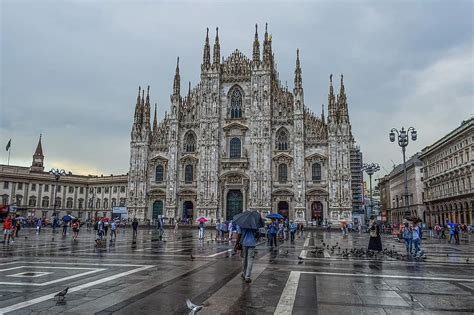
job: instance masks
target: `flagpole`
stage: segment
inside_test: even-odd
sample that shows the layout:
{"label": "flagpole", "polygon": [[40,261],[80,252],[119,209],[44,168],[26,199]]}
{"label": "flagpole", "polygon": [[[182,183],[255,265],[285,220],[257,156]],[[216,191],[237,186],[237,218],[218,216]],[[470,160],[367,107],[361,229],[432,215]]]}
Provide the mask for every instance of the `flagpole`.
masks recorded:
{"label": "flagpole", "polygon": [[8,151],[8,164],[7,164],[9,167],[10,160],[11,146],[10,147]]}

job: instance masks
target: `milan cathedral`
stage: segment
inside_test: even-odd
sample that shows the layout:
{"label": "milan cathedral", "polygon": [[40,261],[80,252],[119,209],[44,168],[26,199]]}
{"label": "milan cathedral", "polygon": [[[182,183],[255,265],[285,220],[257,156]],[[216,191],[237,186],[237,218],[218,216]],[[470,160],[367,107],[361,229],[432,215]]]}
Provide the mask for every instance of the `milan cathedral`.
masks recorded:
{"label": "milan cathedral", "polygon": [[335,223],[352,220],[352,203],[350,153],[354,145],[343,78],[341,74],[339,92],[335,96],[331,74],[329,85],[327,120],[323,108],[320,116],[316,116],[305,104],[299,53],[297,49],[293,91],[281,85],[275,65],[275,56],[272,50],[272,39],[265,28],[262,52],[256,25],[252,59],[236,50],[226,58],[221,59],[219,37],[217,28],[211,57],[209,30],[206,36],[201,67],[201,80],[195,87],[190,84],[186,96],[181,95],[179,58],[176,66],[170,110],[161,121],[157,121],[156,104],[152,125],[149,86],[146,91],[139,89],[131,134],[127,205],[131,215],[144,219],[153,219],[159,215],[193,219],[203,216],[213,219],[231,219],[235,214],[248,210],[257,210],[264,214],[275,212],[295,221],[315,220]]}

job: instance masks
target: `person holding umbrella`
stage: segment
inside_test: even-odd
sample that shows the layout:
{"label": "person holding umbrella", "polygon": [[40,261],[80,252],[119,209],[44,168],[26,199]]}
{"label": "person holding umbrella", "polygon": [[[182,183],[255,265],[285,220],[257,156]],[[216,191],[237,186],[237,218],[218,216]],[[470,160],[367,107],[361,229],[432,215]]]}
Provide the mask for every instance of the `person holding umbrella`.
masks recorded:
{"label": "person holding umbrella", "polygon": [[236,248],[237,250],[241,250],[241,256],[243,259],[243,265],[241,277],[245,280],[246,284],[251,282],[251,274],[255,250],[256,244],[256,235],[258,228],[263,227],[263,222],[259,212],[255,211],[246,211],[237,215],[233,219],[233,223],[240,227],[240,232],[238,238]]}
{"label": "person holding umbrella", "polygon": [[205,226],[205,222],[209,221],[206,218],[202,217],[201,217],[197,220],[199,223],[199,227],[198,225],[199,232],[198,237],[199,235],[199,240],[203,240],[204,238]]}

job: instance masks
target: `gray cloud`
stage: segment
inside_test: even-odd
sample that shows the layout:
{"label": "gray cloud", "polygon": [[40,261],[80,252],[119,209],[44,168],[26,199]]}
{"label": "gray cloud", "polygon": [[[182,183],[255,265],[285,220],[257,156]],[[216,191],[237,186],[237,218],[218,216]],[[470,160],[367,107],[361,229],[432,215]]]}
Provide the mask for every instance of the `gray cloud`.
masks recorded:
{"label": "gray cloud", "polygon": [[[187,81],[198,82],[206,26],[210,27],[213,40],[215,27],[219,26],[222,56],[227,56],[236,48],[250,56],[255,22],[259,24],[260,35],[263,35],[264,22],[268,22],[281,81],[292,87],[296,47],[301,49],[305,103],[316,113],[320,112],[321,104],[327,102],[328,78],[330,73],[344,73],[354,134],[364,153],[365,161],[379,162],[388,170],[402,159],[399,148],[387,140],[390,128],[413,125],[419,130],[419,140],[408,147],[409,155],[414,153],[456,127],[463,120],[473,114],[473,5],[471,1],[390,1],[354,2],[350,1],[304,2],[178,2],[141,2],[33,1],[2,1],[0,142],[5,143],[13,137],[12,163],[29,165],[38,135],[42,131],[47,167],[62,166],[75,172],[126,173],[129,160],[129,138],[137,86],[151,84],[152,100],[158,103],[160,118],[168,108],[176,57],[180,56],[182,90],[186,89]],[[2,151],[2,163],[6,162],[6,151]]]}

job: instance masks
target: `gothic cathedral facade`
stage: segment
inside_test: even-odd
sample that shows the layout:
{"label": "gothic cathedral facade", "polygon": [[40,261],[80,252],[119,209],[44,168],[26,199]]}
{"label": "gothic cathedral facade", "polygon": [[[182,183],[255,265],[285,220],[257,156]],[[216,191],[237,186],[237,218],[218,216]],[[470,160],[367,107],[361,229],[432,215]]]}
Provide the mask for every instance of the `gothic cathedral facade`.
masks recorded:
{"label": "gothic cathedral facade", "polygon": [[354,145],[344,84],[342,75],[338,96],[334,94],[331,74],[328,98],[328,116],[326,121],[324,109],[319,118],[305,106],[299,54],[297,50],[293,92],[281,85],[276,67],[271,38],[265,29],[262,53],[256,27],[252,59],[235,50],[230,56],[221,60],[219,38],[217,29],[211,59],[211,50],[208,33],[206,36],[201,67],[201,81],[192,88],[190,83],[186,96],[181,96],[179,65],[179,59],[176,67],[170,111],[161,121],[157,122],[156,105],[152,125],[150,119],[151,114],[149,88],[138,92],[130,145],[130,163],[127,204],[130,216],[142,219],[153,219],[160,215],[167,217],[195,219],[202,216],[212,219],[231,219],[235,214],[248,210],[257,210],[264,215],[275,211],[294,221],[320,221],[337,223],[352,220],[352,204],[350,152]]}

